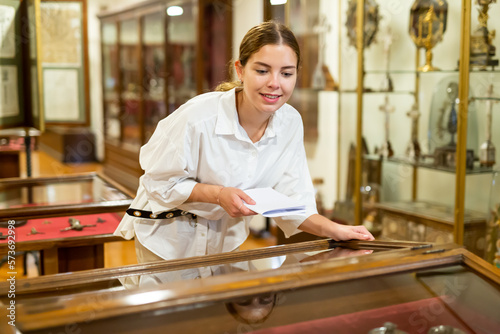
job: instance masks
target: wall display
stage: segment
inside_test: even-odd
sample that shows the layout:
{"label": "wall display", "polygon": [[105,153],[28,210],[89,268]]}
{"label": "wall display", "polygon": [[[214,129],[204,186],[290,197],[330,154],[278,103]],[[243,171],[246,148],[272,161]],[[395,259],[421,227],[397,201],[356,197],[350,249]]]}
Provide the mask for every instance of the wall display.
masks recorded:
{"label": "wall display", "polygon": [[425,48],[426,52],[426,60],[425,65],[417,69],[423,72],[434,71],[439,69],[432,65],[432,49],[437,43],[441,41],[446,30],[448,7],[446,0],[415,0],[410,12],[410,27],[409,29],[410,35],[415,44],[419,48]]}
{"label": "wall display", "polygon": [[[88,106],[88,91],[86,57],[86,33],[84,1],[42,1],[40,6],[41,28],[40,32],[42,45],[40,58],[42,62],[43,72],[42,79],[44,83],[44,100],[45,120],[49,125],[76,124],[85,125],[90,124]],[[54,90],[60,93],[54,94]]]}
{"label": "wall display", "polygon": [[498,59],[494,59],[496,52],[496,48],[492,43],[495,36],[495,31],[489,31],[488,26],[488,11],[490,5],[496,2],[496,0],[476,0],[475,3],[481,7],[478,10],[478,19],[479,25],[471,35],[470,44],[470,62],[473,66],[477,66],[482,69],[491,66],[493,67],[498,65],[499,63]]}
{"label": "wall display", "polygon": [[[374,42],[379,26],[380,17],[379,12],[379,5],[373,0],[367,0],[363,3],[365,3],[364,14],[365,12],[364,25],[364,32],[363,39],[365,48],[370,46]],[[349,0],[347,12],[346,14],[347,18],[346,22],[347,34],[351,46],[357,47],[356,14],[358,0]]]}

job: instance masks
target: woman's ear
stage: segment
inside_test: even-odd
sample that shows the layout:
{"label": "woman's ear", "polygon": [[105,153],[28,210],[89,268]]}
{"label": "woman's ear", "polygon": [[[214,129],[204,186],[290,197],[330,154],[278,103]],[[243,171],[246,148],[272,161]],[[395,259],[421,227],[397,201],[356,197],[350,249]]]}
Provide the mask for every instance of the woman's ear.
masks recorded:
{"label": "woman's ear", "polygon": [[244,68],[239,60],[236,60],[234,64],[236,72],[237,75],[239,80],[242,81],[243,72]]}

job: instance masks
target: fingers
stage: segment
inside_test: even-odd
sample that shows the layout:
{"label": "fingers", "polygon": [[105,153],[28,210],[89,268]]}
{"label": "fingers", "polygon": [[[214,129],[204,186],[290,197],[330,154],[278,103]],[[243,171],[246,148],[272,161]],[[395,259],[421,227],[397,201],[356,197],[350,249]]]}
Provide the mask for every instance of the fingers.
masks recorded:
{"label": "fingers", "polygon": [[336,229],[332,238],[337,241],[346,240],[363,240],[370,241],[375,239],[371,233],[363,226],[355,226],[335,224]]}
{"label": "fingers", "polygon": [[355,229],[354,229],[358,236],[356,239],[371,241],[375,239],[371,233],[363,226],[355,226]]}
{"label": "fingers", "polygon": [[243,203],[255,204],[255,201],[241,190],[237,188],[229,187],[224,187],[220,194],[219,201],[221,207],[232,217],[239,217],[244,216],[255,215],[256,213],[246,207]]}

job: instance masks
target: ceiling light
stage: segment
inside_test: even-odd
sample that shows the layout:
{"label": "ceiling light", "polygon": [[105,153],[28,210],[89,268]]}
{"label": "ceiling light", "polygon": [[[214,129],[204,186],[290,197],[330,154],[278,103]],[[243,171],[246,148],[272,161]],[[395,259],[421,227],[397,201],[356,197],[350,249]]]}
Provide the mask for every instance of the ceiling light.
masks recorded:
{"label": "ceiling light", "polygon": [[183,8],[179,6],[171,6],[167,8],[167,14],[170,16],[179,16],[183,14]]}

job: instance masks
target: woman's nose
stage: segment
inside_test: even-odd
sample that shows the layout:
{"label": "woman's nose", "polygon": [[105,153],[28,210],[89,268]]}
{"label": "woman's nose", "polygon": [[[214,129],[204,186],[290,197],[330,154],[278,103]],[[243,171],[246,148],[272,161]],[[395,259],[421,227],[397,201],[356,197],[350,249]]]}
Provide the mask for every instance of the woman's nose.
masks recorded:
{"label": "woman's nose", "polygon": [[268,82],[268,86],[274,88],[272,89],[276,89],[279,88],[280,84],[279,83],[279,74],[271,74]]}

